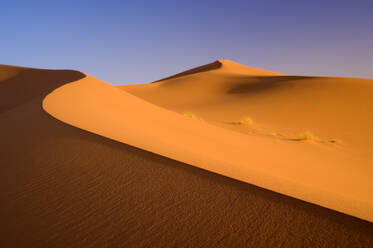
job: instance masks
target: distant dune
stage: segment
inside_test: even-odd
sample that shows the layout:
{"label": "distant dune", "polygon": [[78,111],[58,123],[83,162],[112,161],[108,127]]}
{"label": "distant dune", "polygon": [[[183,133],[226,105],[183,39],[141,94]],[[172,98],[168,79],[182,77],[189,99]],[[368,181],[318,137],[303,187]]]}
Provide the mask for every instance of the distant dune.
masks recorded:
{"label": "distant dune", "polygon": [[[151,84],[115,87],[86,74],[68,70],[45,70],[6,66],[0,66],[0,136],[1,168],[0,193],[2,221],[0,243],[5,247],[138,247],[251,247],[301,247],[351,247],[355,246],[368,247],[373,244],[373,216],[372,149],[371,118],[373,80],[301,77],[290,76],[246,67],[230,61],[220,60],[211,64],[188,71]],[[252,184],[304,200],[309,203],[256,187]]]}
{"label": "distant dune", "polygon": [[[274,133],[282,134],[290,138],[296,138],[302,131],[310,131],[325,141],[335,139],[344,144],[342,148],[348,148],[348,152],[352,151],[364,154],[360,157],[373,157],[373,146],[372,135],[373,117],[372,113],[373,105],[373,79],[368,79],[288,76],[242,66],[226,60],[214,62],[220,65],[213,69],[200,73],[171,77],[171,79],[151,84],[133,85],[120,86],[119,88],[150,102],[179,113],[187,111],[192,112],[212,124],[244,133],[253,132],[257,129],[264,135],[270,136]],[[251,129],[237,124],[244,116],[250,116],[255,124]]]}

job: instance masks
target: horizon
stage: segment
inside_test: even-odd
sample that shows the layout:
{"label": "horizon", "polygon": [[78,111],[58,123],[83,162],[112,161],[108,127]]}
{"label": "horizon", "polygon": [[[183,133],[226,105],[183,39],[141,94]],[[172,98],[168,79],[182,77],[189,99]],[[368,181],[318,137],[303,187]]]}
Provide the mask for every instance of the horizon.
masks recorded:
{"label": "horizon", "polygon": [[238,1],[227,3],[223,1],[206,2],[190,1],[163,1],[159,3],[148,1],[125,2],[115,1],[74,2],[70,1],[48,3],[44,1],[8,1],[3,4],[3,13],[0,18],[3,36],[0,42],[1,64],[48,69],[69,69],[78,70],[96,77],[114,85],[152,82],[171,75],[224,58],[251,67],[292,75],[373,78],[373,31],[371,30],[373,3],[340,1],[336,4],[331,2],[293,3],[289,1],[282,2]]}

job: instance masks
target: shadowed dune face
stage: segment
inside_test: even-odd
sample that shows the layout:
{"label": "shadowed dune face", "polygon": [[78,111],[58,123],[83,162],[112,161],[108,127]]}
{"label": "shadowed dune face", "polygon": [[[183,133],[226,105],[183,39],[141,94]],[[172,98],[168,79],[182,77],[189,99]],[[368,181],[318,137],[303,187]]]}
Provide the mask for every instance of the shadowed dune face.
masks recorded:
{"label": "shadowed dune face", "polygon": [[45,70],[7,66],[0,66],[0,113],[23,104],[37,97],[46,95],[54,89],[67,83],[75,81],[85,77],[83,73],[77,71],[67,70]]}
{"label": "shadowed dune face", "polygon": [[[236,247],[369,247],[373,244],[373,227],[371,223],[305,202],[288,197],[200,169],[96,135],[60,122],[42,110],[41,104],[47,91],[43,85],[51,91],[62,84],[79,79],[84,75],[69,71],[36,71],[33,77],[27,77],[23,83],[26,89],[31,84],[39,87],[8,105],[4,104],[0,117],[0,216],[3,222],[0,226],[0,244],[4,247]],[[22,81],[14,80],[16,89],[8,89],[12,94],[22,87]]]}

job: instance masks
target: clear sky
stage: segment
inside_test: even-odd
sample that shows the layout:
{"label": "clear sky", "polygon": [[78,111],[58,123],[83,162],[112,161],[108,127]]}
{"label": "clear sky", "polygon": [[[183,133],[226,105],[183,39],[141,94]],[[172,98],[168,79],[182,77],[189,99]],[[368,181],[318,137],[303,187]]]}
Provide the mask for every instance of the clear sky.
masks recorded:
{"label": "clear sky", "polygon": [[92,75],[113,84],[142,83],[153,81],[221,58],[229,59],[246,65],[288,74],[303,75],[329,75],[373,78],[373,0],[297,1],[275,0],[271,1],[229,0],[136,0],[132,1],[120,0],[89,0],[83,1],[61,0],[57,1],[25,0],[2,0],[0,4],[0,64],[7,64],[42,68],[75,69]]}

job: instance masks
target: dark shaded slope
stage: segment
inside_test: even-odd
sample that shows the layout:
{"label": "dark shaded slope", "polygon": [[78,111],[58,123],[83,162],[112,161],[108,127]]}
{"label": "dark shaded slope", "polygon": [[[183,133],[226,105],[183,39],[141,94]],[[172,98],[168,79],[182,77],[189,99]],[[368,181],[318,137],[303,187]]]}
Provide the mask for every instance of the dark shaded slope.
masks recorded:
{"label": "dark shaded slope", "polygon": [[9,75],[10,77],[0,81],[0,113],[27,102],[36,97],[44,96],[53,90],[67,83],[78,80],[85,77],[83,73],[71,70],[46,70],[0,65],[0,75],[5,76]]}

